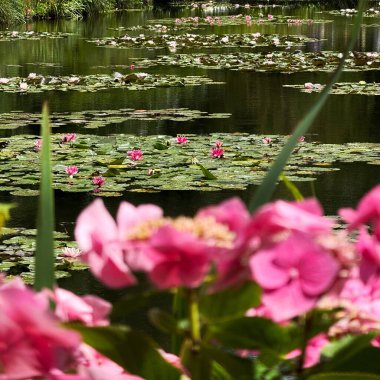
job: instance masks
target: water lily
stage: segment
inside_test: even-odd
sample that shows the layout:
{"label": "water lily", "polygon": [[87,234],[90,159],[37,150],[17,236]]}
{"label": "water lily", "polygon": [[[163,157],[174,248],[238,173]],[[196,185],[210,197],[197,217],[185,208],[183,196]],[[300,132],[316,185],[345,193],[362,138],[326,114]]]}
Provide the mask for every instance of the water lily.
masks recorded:
{"label": "water lily", "polygon": [[210,156],[213,158],[223,158],[224,156],[224,150],[223,148],[213,147],[210,151]]}
{"label": "water lily", "polygon": [[308,90],[312,90],[314,87],[313,83],[309,82],[307,82],[304,84],[304,88]]}
{"label": "water lily", "polygon": [[178,135],[176,138],[176,143],[180,144],[184,144],[188,143],[189,139],[188,141],[188,138],[182,135]]}
{"label": "water lily", "polygon": [[67,83],[70,85],[75,85],[79,83],[80,82],[80,78],[77,76],[70,76],[72,77],[68,78]]}
{"label": "water lily", "polygon": [[77,137],[78,136],[74,133],[68,133],[61,137],[61,143],[65,143],[75,141]]}
{"label": "water lily", "polygon": [[32,79],[32,80],[37,78],[37,74],[35,73],[29,73],[28,77],[26,78],[28,79]]}
{"label": "water lily", "polygon": [[135,65],[134,64],[130,64],[129,67],[129,69],[133,71],[135,69]]}
{"label": "water lily", "polygon": [[59,256],[69,258],[75,258],[79,257],[82,253],[82,252],[80,249],[72,247],[64,247],[60,253],[59,252]]}
{"label": "water lily", "polygon": [[26,91],[28,88],[28,84],[25,82],[20,82],[19,85],[20,90],[22,91]]}
{"label": "water lily", "polygon": [[73,165],[74,166],[69,166],[65,167],[65,172],[70,176],[68,177],[73,178],[73,176],[77,174],[79,170],[77,166]]}
{"label": "water lily", "polygon": [[305,141],[305,137],[303,136],[301,136],[297,138],[297,141],[300,142],[304,142]]}
{"label": "water lily", "polygon": [[105,178],[101,176],[97,176],[92,178],[92,184],[97,187],[94,188],[94,192],[99,192],[101,187],[104,186],[105,182]]}
{"label": "water lily", "polygon": [[143,159],[143,152],[139,149],[135,149],[127,152],[128,156],[128,158],[134,161],[138,161]]}
{"label": "water lily", "polygon": [[262,140],[263,143],[266,144],[271,145],[272,143],[272,138],[268,137],[264,137]]}
{"label": "water lily", "polygon": [[0,85],[3,84],[8,84],[10,80],[7,78],[0,78]]}
{"label": "water lily", "polygon": [[37,139],[36,141],[35,139],[34,146],[34,150],[38,152],[39,151],[41,150],[43,141],[41,140],[43,139]]}
{"label": "water lily", "polygon": [[214,147],[219,148],[221,148],[223,146],[223,142],[220,140],[216,140],[214,143]]}
{"label": "water lily", "polygon": [[269,20],[273,20],[274,16],[270,14],[269,13],[267,17],[268,19]]}

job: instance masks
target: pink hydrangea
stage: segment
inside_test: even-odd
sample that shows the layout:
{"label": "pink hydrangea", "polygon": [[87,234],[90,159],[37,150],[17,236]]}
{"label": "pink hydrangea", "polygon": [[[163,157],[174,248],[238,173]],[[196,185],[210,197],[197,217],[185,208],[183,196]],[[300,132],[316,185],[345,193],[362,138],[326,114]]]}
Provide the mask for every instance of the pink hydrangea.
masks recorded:
{"label": "pink hydrangea", "polygon": [[[4,379],[20,379],[41,378],[56,379],[56,374],[71,369],[74,362],[75,353],[80,344],[80,336],[75,332],[60,327],[50,310],[47,298],[34,293],[17,281],[12,283],[0,285],[0,340],[1,344],[0,353],[0,365]],[[72,378],[67,374],[67,379]]]}
{"label": "pink hydrangea", "polygon": [[276,321],[284,321],[302,314],[313,308],[319,297],[330,289],[338,275],[340,264],[329,252],[324,250],[304,234],[298,233],[292,235],[287,239],[266,249],[262,249],[251,257],[250,264],[253,278],[263,289],[262,302],[264,306],[268,308]]}

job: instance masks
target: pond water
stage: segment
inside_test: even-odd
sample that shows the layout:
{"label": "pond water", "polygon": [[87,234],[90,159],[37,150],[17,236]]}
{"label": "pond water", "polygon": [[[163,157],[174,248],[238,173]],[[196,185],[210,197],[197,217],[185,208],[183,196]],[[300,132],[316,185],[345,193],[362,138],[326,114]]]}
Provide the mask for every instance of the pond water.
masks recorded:
{"label": "pond water", "polygon": [[[86,129],[73,125],[54,128],[53,133],[79,132],[103,135],[118,133],[141,135],[162,135],[224,133],[241,132],[268,135],[274,134],[289,135],[316,98],[317,94],[309,94],[282,86],[286,84],[326,83],[331,74],[323,72],[283,74],[279,73],[252,72],[158,66],[139,70],[150,73],[189,75],[205,75],[225,85],[203,85],[195,87],[156,88],[145,91],[129,91],[121,89],[110,89],[99,92],[87,92],[1,93],[0,114],[15,111],[40,113],[42,101],[48,100],[51,112],[58,113],[88,110],[147,109],[186,108],[213,113],[231,113],[231,117],[223,119],[200,119],[187,122],[164,120],[149,121],[129,120],[119,123],[114,123],[98,129]],[[0,77],[26,77],[31,72],[53,76],[72,75],[111,74],[116,71],[126,73],[129,65],[141,58],[153,59],[161,54],[173,54],[167,49],[148,49],[99,47],[87,40],[122,35],[127,31],[116,29],[143,25],[152,20],[200,15],[204,17],[205,13],[181,8],[159,10],[121,12],[85,21],[45,21],[30,23],[12,28],[19,31],[62,32],[71,34],[66,38],[54,39],[0,41]],[[353,18],[328,13],[329,8],[323,8],[313,5],[261,7],[262,14],[293,16],[297,18],[332,21],[299,25],[278,24],[207,26],[190,32],[204,34],[265,33],[285,35],[304,35],[319,40],[294,48],[309,52],[321,50],[343,51],[348,38]],[[332,95],[306,138],[309,141],[338,144],[348,142],[380,142],[380,96],[352,95]],[[339,207],[354,205],[363,194],[380,181],[380,171],[377,165],[357,163],[339,165],[340,170],[320,175],[317,181],[300,183],[299,187],[305,195],[317,195],[328,214],[334,214]],[[188,191],[166,191],[159,193],[125,193],[123,198],[135,204],[151,202],[162,206],[168,215],[193,214],[199,207],[237,195],[247,202],[256,188],[250,185],[247,190],[206,192]],[[74,221],[81,210],[95,198],[92,194],[56,193],[57,230],[72,232]],[[33,197],[19,197],[7,195],[0,189],[0,202],[11,202],[19,205],[12,213],[11,226],[31,228],[35,226],[37,199]],[[380,52],[380,18],[365,18],[355,50]],[[379,70],[363,72],[345,72],[341,81],[353,81],[380,82]],[[92,291],[93,282],[76,274],[76,278],[63,280],[64,286],[74,288],[80,292]],[[19,134],[39,135],[39,126],[32,123],[16,129],[0,129],[0,138]],[[237,52],[236,48],[187,49],[179,53],[216,53]],[[104,202],[114,214],[121,199],[108,197]],[[213,16],[239,13],[219,6],[210,12]],[[276,192],[276,197],[290,198],[288,192],[280,185]],[[275,48],[240,48],[241,51],[271,51]],[[127,33],[137,36],[144,31],[136,30]]]}

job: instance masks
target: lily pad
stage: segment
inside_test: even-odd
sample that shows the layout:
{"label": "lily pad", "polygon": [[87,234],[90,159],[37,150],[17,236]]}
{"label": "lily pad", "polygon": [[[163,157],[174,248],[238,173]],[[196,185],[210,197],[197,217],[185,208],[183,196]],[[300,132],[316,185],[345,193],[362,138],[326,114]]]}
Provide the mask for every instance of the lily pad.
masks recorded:
{"label": "lily pad", "polygon": [[[224,189],[243,189],[252,184],[259,184],[288,138],[284,136],[271,136],[271,145],[263,143],[263,136],[256,135],[219,133],[207,136],[187,135],[189,141],[185,144],[179,144],[175,138],[168,136],[142,136],[122,135],[98,136],[77,134],[77,141],[62,144],[60,136],[53,136],[52,148],[53,170],[53,187],[57,190],[74,193],[90,193],[94,196],[119,196],[127,191],[149,192],[167,190],[185,190],[214,191]],[[295,150],[285,169],[285,175],[293,181],[311,180],[323,173],[337,170],[334,164],[341,162],[365,162],[377,165],[380,161],[380,144],[356,143],[338,145],[332,144],[307,143],[302,142]],[[36,195],[38,190],[40,158],[34,147],[35,136],[20,135],[0,139],[0,145],[5,145],[0,151],[0,177],[9,180],[0,186],[0,191],[9,192],[19,195]],[[216,140],[223,140],[223,152],[216,158],[211,157],[211,151]],[[77,166],[78,171],[71,179],[65,169],[69,166]],[[106,180],[99,186],[93,185],[93,178],[101,176]],[[130,151],[142,150],[135,162],[131,157]]]}
{"label": "lily pad", "polygon": [[149,74],[140,72],[126,74],[116,73],[112,75],[103,74],[82,76],[63,76],[59,77],[39,75],[31,72],[27,78],[20,77],[0,78],[0,92],[22,93],[24,94],[48,91],[69,91],[92,92],[113,88],[132,90],[146,90],[158,87],[173,87],[196,86],[206,84],[221,84],[203,76],[191,76],[181,77],[174,75]]}
{"label": "lily pad", "polygon": [[[365,95],[376,96],[380,95],[380,83],[368,83],[364,81],[360,81],[358,82],[342,82],[334,84],[333,88],[331,89],[330,93],[336,95],[345,95],[350,94]],[[320,92],[324,89],[324,85],[308,83],[307,84],[297,85],[283,85],[286,87],[295,88],[307,93]]]}
{"label": "lily pad", "polygon": [[[284,51],[278,51],[255,53],[247,53],[241,52],[226,54],[176,54],[168,56],[160,56],[155,59],[141,59],[136,60],[136,65],[140,67],[148,67],[160,65],[165,66],[194,67],[209,69],[225,69],[247,71],[292,73],[297,72],[314,72],[323,71],[330,72],[336,69],[342,57],[342,53],[329,51],[311,52],[305,53],[299,50],[294,52]],[[380,54],[376,52],[352,52],[349,57],[345,62],[345,71],[358,71],[379,70],[380,66]]]}
{"label": "lily pad", "polygon": [[46,38],[52,39],[56,39],[67,38],[72,33],[54,32],[48,32],[26,31],[22,32],[18,31],[0,31],[0,41],[4,41],[27,40],[35,40],[48,39]]}

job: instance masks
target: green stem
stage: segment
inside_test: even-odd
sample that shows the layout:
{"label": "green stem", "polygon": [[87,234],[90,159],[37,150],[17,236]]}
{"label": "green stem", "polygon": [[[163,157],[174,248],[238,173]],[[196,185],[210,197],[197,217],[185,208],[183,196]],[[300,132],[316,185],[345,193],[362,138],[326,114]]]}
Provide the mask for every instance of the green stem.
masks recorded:
{"label": "green stem", "polygon": [[200,326],[200,321],[199,308],[198,299],[197,295],[196,290],[192,289],[189,292],[189,314],[191,330],[191,337],[193,344],[193,346],[198,344],[199,343],[201,339]]}

